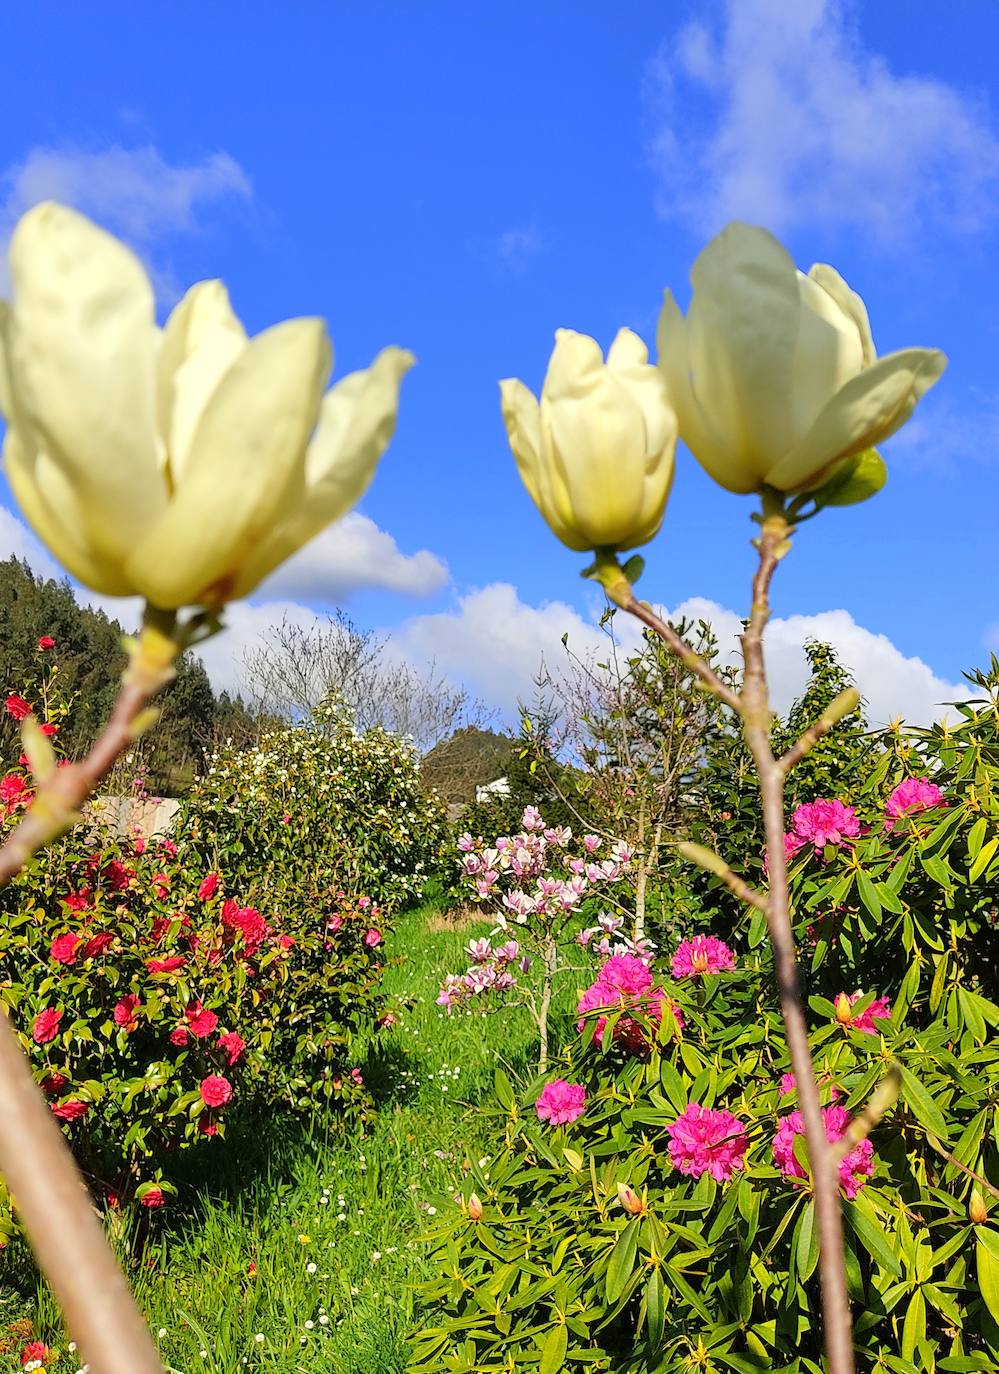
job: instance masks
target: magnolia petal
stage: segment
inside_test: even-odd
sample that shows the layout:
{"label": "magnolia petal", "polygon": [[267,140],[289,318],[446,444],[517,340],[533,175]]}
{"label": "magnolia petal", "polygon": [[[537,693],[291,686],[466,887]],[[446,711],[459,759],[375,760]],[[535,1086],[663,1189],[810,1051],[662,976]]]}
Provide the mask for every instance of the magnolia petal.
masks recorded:
{"label": "magnolia petal", "polygon": [[511,378],[500,380],[501,410],[509,441],[521,478],[535,504],[539,504],[539,478],[541,443],[541,428],[539,404],[535,396],[520,380]]}
{"label": "magnolia petal", "polygon": [[330,365],[330,347],[321,319],[296,319],[274,326],[253,338],[210,397],[194,437],[183,478],[165,514],[145,534],[128,564],[129,575],[152,603],[166,609],[189,604],[220,604],[231,597],[241,567],[253,557],[259,545],[303,500],[306,447],[313,431]]}
{"label": "magnolia petal", "polygon": [[232,310],[225,286],[219,279],[196,283],[171,312],[163,331],[157,367],[157,413],[159,434],[167,457],[171,484],[175,487],[181,479],[195,429],[211,394],[247,343],[246,331]]}
{"label": "magnolia petal", "polygon": [[121,570],[108,560],[96,557],[85,541],[74,492],[62,469],[41,457],[33,459],[13,428],[8,427],[4,440],[3,457],[6,476],[20,510],[36,534],[69,573],[91,589],[105,595],[119,596],[132,594],[133,589]]}
{"label": "magnolia petal", "polygon": [[36,435],[39,448],[66,472],[78,497],[78,513],[96,553],[120,562],[142,529],[163,510],[167,494],[157,471],[154,432],[154,366],[155,332],[152,288],[138,259],[122,244],[73,210],[48,202],[33,207],[20,221],[11,240],[10,257],[15,299],[7,334],[9,380]]}
{"label": "magnolia petal", "polygon": [[870,366],[877,357],[866,306],[862,298],[854,292],[836,270],[828,264],[816,263],[809,269],[808,277],[824,290],[853,322],[857,329],[860,338],[863,366]]}
{"label": "magnolia petal", "polygon": [[677,417],[679,434],[696,459],[715,481],[732,492],[748,493],[758,489],[760,482],[755,466],[748,463],[720,434],[716,433],[691,388],[685,320],[669,290],[665,294],[657,332],[658,366],[665,378],[668,397]]}
{"label": "magnolia petal", "polygon": [[801,443],[767,472],[767,482],[780,490],[793,492],[815,484],[830,464],[879,443],[896,431],[911,415],[920,397],[934,385],[946,368],[946,356],[934,349],[910,348],[886,355],[848,382],[827,405]]}
{"label": "magnolia petal", "polygon": [[726,434],[731,449],[739,453],[744,464],[754,468],[758,481],[775,455],[788,451],[796,438],[791,404],[794,354],[800,326],[801,306],[797,270],[790,256],[775,237],[762,228],[736,222],[727,227],[700,252],[689,274],[694,290],[685,321],[691,384],[703,412],[712,417],[713,428]]}
{"label": "magnolia petal", "polygon": [[643,339],[631,330],[625,327],[619,330],[612,343],[607,355],[606,366],[614,370],[628,371],[648,365],[648,349]]}
{"label": "magnolia petal", "polygon": [[264,540],[258,553],[242,566],[236,580],[235,596],[244,596],[254,589],[268,574],[356,504],[372,480],[379,461],[395,430],[401,381],[416,361],[413,354],[395,346],[382,350],[369,368],[349,374],[328,391],[322,402],[319,425],[308,451],[306,462],[306,488],[303,502]]}
{"label": "magnolia petal", "polygon": [[844,384],[864,368],[862,343],[856,325],[829,294],[810,277],[798,273],[797,279],[802,306],[792,368],[792,390],[787,399],[793,419],[793,446],[811,427],[825,406]]}

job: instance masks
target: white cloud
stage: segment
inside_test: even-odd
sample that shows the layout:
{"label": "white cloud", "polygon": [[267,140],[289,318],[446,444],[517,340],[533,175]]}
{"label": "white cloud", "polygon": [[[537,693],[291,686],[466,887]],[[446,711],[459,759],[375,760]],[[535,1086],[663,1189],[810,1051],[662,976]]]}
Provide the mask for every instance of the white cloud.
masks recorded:
{"label": "white cloud", "polygon": [[376,587],[418,597],[429,595],[446,585],[449,575],[446,563],[429,551],[424,549],[408,556],[400,550],[394,538],[365,516],[353,511],[323,532],[296,554],[264,583],[261,595],[338,604],[360,587]]}
{"label": "white cloud", "polygon": [[731,218],[749,219],[779,231],[803,224],[859,228],[887,244],[913,235],[928,222],[959,231],[974,231],[994,217],[994,193],[999,176],[999,144],[983,101],[937,79],[895,72],[881,55],[863,50],[848,19],[849,7],[835,0],[724,0],[719,26],[696,20],[671,37],[652,66],[648,89],[656,129],[650,151],[660,182],[659,205],[663,215],[692,221],[698,230],[714,231]]}
{"label": "white cloud", "polygon": [[[153,145],[134,148],[114,146],[94,152],[72,147],[34,147],[22,161],[7,168],[0,176],[0,241],[5,243],[18,217],[38,201],[53,199],[74,206],[129,242],[147,260],[161,293],[167,297],[177,294],[165,267],[157,261],[157,251],[169,236],[198,232],[202,207],[229,196],[249,201],[253,193],[247,174],[229,154],[221,150],[191,164],[170,164]],[[6,253],[0,264],[0,288],[6,289]]]}
{"label": "white cloud", "polygon": [[[514,720],[518,700],[531,700],[533,680],[543,656],[553,671],[564,657],[560,639],[568,631],[570,646],[580,655],[607,644],[597,626],[565,603],[524,604],[510,584],[496,583],[463,597],[457,610],[409,618],[392,635],[397,649],[416,662],[434,659],[441,669]],[[883,723],[900,714],[915,723],[927,723],[946,714],[940,704],[968,697],[967,687],[941,679],[919,658],[905,656],[887,637],[860,627],[846,610],[833,610],[814,615],[773,619],[767,629],[766,648],[775,708],[785,710],[808,678],[803,643],[813,637],[833,644],[867,700],[871,723]],[[741,622],[738,614],[709,601],[693,598],[672,609],[672,618],[706,619],[713,625],[724,654],[734,655]],[[625,639],[632,644],[638,638],[634,623],[621,615],[617,622]]]}
{"label": "white cloud", "polygon": [[534,227],[509,228],[496,239],[495,252],[501,264],[510,271],[518,274],[526,269],[529,262],[541,251],[543,244],[540,234]]}
{"label": "white cloud", "polygon": [[917,470],[929,469],[937,472],[963,474],[969,469],[995,463],[999,453],[999,393],[970,388],[958,402],[951,393],[932,395],[923,402],[909,421],[891,441],[891,458]]}

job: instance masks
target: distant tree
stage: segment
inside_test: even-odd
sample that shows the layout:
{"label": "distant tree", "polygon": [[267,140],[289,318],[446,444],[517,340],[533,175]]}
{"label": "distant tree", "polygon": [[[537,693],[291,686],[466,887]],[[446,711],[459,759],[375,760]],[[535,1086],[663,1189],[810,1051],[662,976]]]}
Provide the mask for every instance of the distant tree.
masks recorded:
{"label": "distant tree", "polygon": [[477,789],[506,776],[519,747],[518,741],[512,736],[470,725],[457,730],[430,750],[422,760],[420,770],[424,785],[436,791],[447,803],[468,805],[474,802]]}

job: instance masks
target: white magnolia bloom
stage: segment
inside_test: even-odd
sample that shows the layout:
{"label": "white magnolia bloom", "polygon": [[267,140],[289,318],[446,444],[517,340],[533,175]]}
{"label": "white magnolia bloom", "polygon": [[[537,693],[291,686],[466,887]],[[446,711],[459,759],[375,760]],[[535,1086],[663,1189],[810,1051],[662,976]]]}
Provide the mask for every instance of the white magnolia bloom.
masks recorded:
{"label": "white magnolia bloom", "polygon": [[830,266],[818,263],[803,275],[780,243],[766,230],[735,221],[703,248],[690,273],[694,293],[685,319],[667,291],[659,325],[659,360],[679,422],[680,434],[699,462],[720,485],[734,492],[753,492],[765,484],[785,492],[804,491],[825,481],[839,462],[881,442],[906,422],[922,395],[942,376],[947,358],[936,349],[908,348],[877,358],[864,302]]}
{"label": "white magnolia bloom", "polygon": [[99,592],[112,595],[138,594],[164,610],[190,605],[216,606],[249,593],[268,573],[358,501],[394,431],[400,381],[415,359],[394,346],[383,350],[368,369],[350,374],[326,392],[333,357],[323,321],[315,318],[290,319],[248,339],[220,281],[199,282],[180,301],[161,330],[155,326],[153,290],[141,263],[125,246],[83,216],[61,205],[44,202],[21,218],[10,244],[13,303],[0,302],[0,408],[8,424],[3,456],[9,481],[23,512],[41,539],[75,577]]}
{"label": "white magnolia bloom", "polygon": [[673,478],[677,425],[660,373],[648,361],[648,351],[642,340],[628,328],[619,330],[605,361],[596,340],[570,330],[559,330],[539,401],[521,381],[509,378],[500,383],[503,418],[522,480],[551,530],[573,550],[628,549],[649,541],[660,527]]}

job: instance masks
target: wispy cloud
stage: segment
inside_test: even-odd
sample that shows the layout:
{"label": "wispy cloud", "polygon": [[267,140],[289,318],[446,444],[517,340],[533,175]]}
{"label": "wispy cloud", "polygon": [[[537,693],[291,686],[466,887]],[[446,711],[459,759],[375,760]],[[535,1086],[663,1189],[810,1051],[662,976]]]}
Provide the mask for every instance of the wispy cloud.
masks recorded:
{"label": "wispy cloud", "polygon": [[495,254],[501,265],[508,270],[515,273],[523,272],[532,260],[543,250],[543,240],[538,231],[532,227],[510,228],[500,234],[495,244]]}
{"label": "wispy cloud", "polygon": [[891,441],[890,461],[903,463],[911,469],[965,474],[969,469],[988,465],[999,466],[999,393],[976,388],[967,390],[960,399],[952,395],[932,396],[920,406],[912,418]]}
{"label": "wispy cloud", "polygon": [[650,156],[659,178],[659,211],[710,233],[732,218],[745,218],[781,232],[802,224],[861,229],[882,244],[896,243],[931,225],[959,233],[978,230],[994,219],[999,173],[999,140],[985,104],[974,95],[936,79],[894,71],[882,55],[863,49],[848,19],[849,8],[835,0],[720,0],[717,23],[694,21],[669,38],[652,65],[647,88],[654,125]]}
{"label": "wispy cloud", "polygon": [[132,148],[114,146],[95,151],[71,147],[34,147],[23,160],[0,172],[0,289],[6,289],[6,242],[18,218],[37,202],[52,199],[74,206],[126,240],[147,262],[161,295],[168,299],[177,294],[163,249],[172,237],[200,232],[206,207],[223,199],[251,200],[252,188],[247,174],[229,154],[220,150],[195,163],[170,164],[153,145]]}

